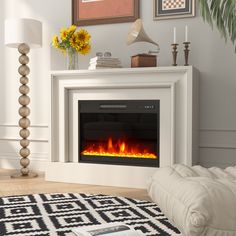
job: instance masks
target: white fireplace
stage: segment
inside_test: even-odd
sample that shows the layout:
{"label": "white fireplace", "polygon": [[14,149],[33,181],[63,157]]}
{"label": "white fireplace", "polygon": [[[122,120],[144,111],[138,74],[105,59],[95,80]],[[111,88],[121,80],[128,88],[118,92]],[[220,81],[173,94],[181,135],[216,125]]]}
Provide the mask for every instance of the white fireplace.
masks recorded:
{"label": "white fireplace", "polygon": [[160,109],[159,113],[160,117],[159,144],[160,149],[159,156],[159,160],[160,166],[172,165],[175,163],[182,163],[188,165],[196,164],[198,159],[198,81],[197,70],[190,66],[188,67],[172,67],[111,69],[91,71],[84,70],[78,71],[53,71],[51,75],[51,132],[50,145],[51,161],[46,172],[46,179],[52,181],[56,181],[87,184],[128,187],[141,188],[145,188],[147,181],[155,171],[157,167],[100,164],[86,163],[81,163],[78,158],[80,154],[78,146],[80,141],[79,110],[78,102],[82,101],[97,100],[109,101],[156,100],[160,102]]}

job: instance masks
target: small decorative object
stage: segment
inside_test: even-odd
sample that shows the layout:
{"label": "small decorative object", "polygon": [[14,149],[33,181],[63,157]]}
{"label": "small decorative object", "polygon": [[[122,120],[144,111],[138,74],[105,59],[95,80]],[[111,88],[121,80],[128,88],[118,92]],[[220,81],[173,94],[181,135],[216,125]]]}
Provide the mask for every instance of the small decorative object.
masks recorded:
{"label": "small decorative object", "polygon": [[132,56],[131,61],[131,65],[132,69],[134,67],[156,67],[157,63],[156,65],[156,57],[155,55],[143,54],[140,54]]}
{"label": "small decorative object", "polygon": [[78,68],[78,54],[76,50],[77,49],[72,48],[68,48],[66,51],[66,58],[67,62],[66,60],[67,68],[69,70],[77,70]]}
{"label": "small decorative object", "polygon": [[185,42],[183,43],[185,48],[184,50],[185,62],[184,66],[185,65],[186,66],[190,65],[188,64],[189,52],[190,51],[189,48],[190,42]]}
{"label": "small decorative object", "polygon": [[148,54],[139,54],[131,57],[131,67],[155,67],[157,64],[156,59],[156,55],[151,55],[154,54],[158,54],[160,50],[159,45],[150,38],[148,36],[144,30],[143,25],[141,19],[137,19],[133,24],[128,34],[127,41],[127,45],[130,45],[134,43],[141,42],[147,42],[156,45],[157,48],[156,51],[149,51]]}
{"label": "small decorative object", "polygon": [[98,57],[102,57],[103,55],[103,53],[101,52],[97,52],[96,55]]}
{"label": "small decorative object", "polygon": [[111,52],[107,52],[101,53],[103,52],[97,52],[96,55],[98,57],[104,57],[102,56],[107,57],[111,57],[112,56]]}
{"label": "small decorative object", "polygon": [[89,53],[91,48],[90,41],[91,37],[89,33],[85,30],[82,27],[79,31],[75,31],[78,29],[75,25],[72,25],[68,28],[62,28],[60,31],[60,40],[57,35],[53,36],[52,43],[53,46],[58,49],[67,56],[67,68],[70,70],[74,70],[78,69],[78,53],[85,55]]}
{"label": "small decorative object", "polygon": [[191,17],[195,16],[195,0],[154,0],[154,20],[168,19],[173,18],[178,18]]}
{"label": "small decorative object", "polygon": [[173,52],[172,50],[173,60],[173,64],[171,65],[176,66],[177,66],[177,55],[178,51],[177,50],[178,44],[174,43],[172,44]]}
{"label": "small decorative object", "polygon": [[171,65],[176,66],[177,66],[177,52],[178,54],[177,48],[178,44],[176,42],[176,27],[174,27],[173,30],[173,44],[171,44],[172,48],[173,48],[172,52],[173,58],[173,64]]}
{"label": "small decorative object", "polygon": [[28,117],[30,113],[30,110],[28,106],[30,102],[30,97],[27,95],[29,92],[28,82],[29,80],[27,76],[30,72],[30,68],[26,65],[29,63],[29,58],[27,55],[31,48],[38,48],[42,46],[42,23],[36,20],[30,19],[9,19],[5,21],[5,45],[14,48],[18,48],[19,53],[21,54],[19,58],[20,66],[18,69],[18,71],[21,76],[20,81],[21,85],[19,89],[21,95],[19,98],[19,102],[21,106],[18,111],[21,118],[19,121],[19,125],[21,129],[19,133],[22,139],[20,141],[21,148],[19,153],[21,157],[20,163],[22,167],[20,173],[16,173],[11,176],[13,178],[32,178],[37,177],[37,174],[30,171],[28,167],[30,160],[27,158],[30,154],[30,150],[28,147],[30,143],[28,139],[30,132],[28,128],[30,125],[30,121]]}
{"label": "small decorative object", "polygon": [[188,65],[189,52],[190,51],[189,48],[190,42],[188,42],[188,28],[189,27],[185,26],[185,42],[183,43],[185,48],[184,51],[185,60],[185,64],[183,65],[188,66],[189,64]]}
{"label": "small decorative object", "polygon": [[104,55],[104,57],[111,57],[112,56],[111,52],[105,52]]}
{"label": "small decorative object", "polygon": [[118,23],[127,22],[131,22],[135,20],[139,17],[139,0],[83,0],[72,0],[72,16],[73,24],[80,26],[91,25],[103,24]]}

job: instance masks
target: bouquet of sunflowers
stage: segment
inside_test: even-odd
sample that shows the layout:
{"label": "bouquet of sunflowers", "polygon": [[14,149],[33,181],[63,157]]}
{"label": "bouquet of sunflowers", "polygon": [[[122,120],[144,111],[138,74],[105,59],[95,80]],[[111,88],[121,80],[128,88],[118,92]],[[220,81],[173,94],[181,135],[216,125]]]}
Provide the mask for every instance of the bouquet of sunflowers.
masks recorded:
{"label": "bouquet of sunflowers", "polygon": [[85,55],[89,52],[91,48],[90,41],[91,37],[89,33],[85,30],[82,28],[78,31],[76,31],[77,27],[74,25],[72,25],[68,28],[62,28],[60,31],[60,41],[59,38],[57,35],[53,36],[52,43],[52,44],[55,48],[59,49],[64,53],[66,53],[66,50],[70,49],[74,50],[79,53]]}

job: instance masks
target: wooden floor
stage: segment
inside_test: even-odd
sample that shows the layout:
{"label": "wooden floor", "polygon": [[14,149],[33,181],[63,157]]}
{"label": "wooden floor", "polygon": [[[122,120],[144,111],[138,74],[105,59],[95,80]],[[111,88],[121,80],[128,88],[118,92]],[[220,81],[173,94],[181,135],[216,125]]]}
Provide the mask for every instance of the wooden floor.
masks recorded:
{"label": "wooden floor", "polygon": [[9,170],[0,169],[0,196],[20,195],[24,194],[45,193],[60,193],[64,192],[71,193],[85,193],[104,194],[116,196],[121,196],[139,199],[144,200],[150,200],[145,190],[125,188],[112,187],[102,186],[89,185],[75,184],[62,183],[45,181],[43,173],[39,174],[39,177],[32,179],[13,179],[9,176],[15,171]]}

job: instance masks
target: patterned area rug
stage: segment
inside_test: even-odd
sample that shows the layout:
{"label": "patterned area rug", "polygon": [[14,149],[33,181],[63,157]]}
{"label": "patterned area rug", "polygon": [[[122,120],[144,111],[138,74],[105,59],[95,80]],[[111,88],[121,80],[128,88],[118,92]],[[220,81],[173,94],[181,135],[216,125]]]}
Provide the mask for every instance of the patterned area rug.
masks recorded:
{"label": "patterned area rug", "polygon": [[40,194],[20,196],[0,197],[0,235],[23,236],[31,236],[35,235],[46,236],[65,236],[74,235],[70,229],[77,227],[104,223],[117,222],[122,222],[129,225],[142,232],[147,236],[155,236],[159,235],[163,236],[176,235],[180,235],[178,229],[171,225],[166,217],[165,217],[156,204],[150,202],[120,197],[116,197],[103,195],[73,194],[55,194]]}

